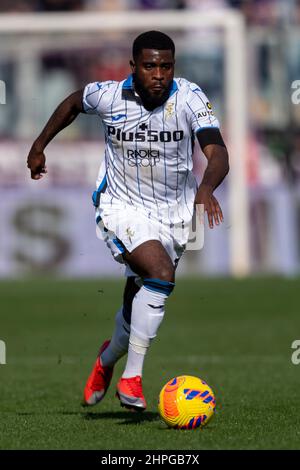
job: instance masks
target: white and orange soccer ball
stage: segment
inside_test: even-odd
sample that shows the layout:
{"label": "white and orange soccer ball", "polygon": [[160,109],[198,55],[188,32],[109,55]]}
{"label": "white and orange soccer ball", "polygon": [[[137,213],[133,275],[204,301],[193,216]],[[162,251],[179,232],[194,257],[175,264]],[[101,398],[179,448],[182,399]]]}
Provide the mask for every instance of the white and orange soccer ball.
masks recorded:
{"label": "white and orange soccer ball", "polygon": [[160,393],[158,407],[160,415],[165,423],[170,427],[177,429],[193,429],[201,427],[207,424],[214,414],[216,403],[213,391],[205,381],[197,377],[184,375],[172,379],[163,387]]}

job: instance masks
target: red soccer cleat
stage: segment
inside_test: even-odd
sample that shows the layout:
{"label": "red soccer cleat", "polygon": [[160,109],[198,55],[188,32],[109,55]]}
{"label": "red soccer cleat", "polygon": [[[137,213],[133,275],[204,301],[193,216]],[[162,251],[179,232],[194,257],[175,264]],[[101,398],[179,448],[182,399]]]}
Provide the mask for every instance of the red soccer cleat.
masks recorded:
{"label": "red soccer cleat", "polygon": [[104,350],[109,346],[110,340],[106,340],[101,347],[96,362],[92,371],[87,381],[84,391],[84,396],[83,405],[87,406],[91,406],[95,405],[101,401],[105,395],[111,381],[113,371],[113,367],[104,367],[101,363],[100,356]]}
{"label": "red soccer cleat", "polygon": [[146,402],[143,394],[142,385],[142,380],[140,376],[137,376],[129,378],[121,378],[117,385],[117,390],[116,395],[119,399],[122,406],[131,409],[131,410],[142,411],[146,409]]}

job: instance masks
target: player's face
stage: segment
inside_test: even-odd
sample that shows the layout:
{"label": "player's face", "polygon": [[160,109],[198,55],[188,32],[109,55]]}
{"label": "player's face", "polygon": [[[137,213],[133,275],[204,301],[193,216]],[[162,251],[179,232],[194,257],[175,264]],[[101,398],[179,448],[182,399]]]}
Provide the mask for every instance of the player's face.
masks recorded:
{"label": "player's face", "polygon": [[172,83],[174,75],[174,67],[175,61],[171,50],[143,49],[135,63],[131,63],[132,71],[134,74],[135,85],[137,92],[142,94],[141,97],[154,104],[158,105],[166,100],[169,94],[170,87]]}

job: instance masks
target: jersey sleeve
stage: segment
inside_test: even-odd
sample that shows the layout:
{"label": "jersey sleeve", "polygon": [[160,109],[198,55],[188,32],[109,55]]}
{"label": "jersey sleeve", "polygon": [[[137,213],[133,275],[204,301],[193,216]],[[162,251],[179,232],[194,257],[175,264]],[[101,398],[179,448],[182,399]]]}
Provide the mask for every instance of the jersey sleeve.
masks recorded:
{"label": "jersey sleeve", "polygon": [[90,83],[85,86],[83,94],[83,108],[86,114],[94,114],[101,115],[105,111],[103,108],[104,102],[102,98],[105,93],[104,86],[103,88],[103,83],[99,82],[93,82],[95,83]]}
{"label": "jersey sleeve", "polygon": [[192,129],[194,133],[198,132],[202,129],[213,128],[219,129],[219,123],[213,112],[212,106],[204,92],[200,88],[197,84],[190,83],[190,86],[186,101],[188,118]]}

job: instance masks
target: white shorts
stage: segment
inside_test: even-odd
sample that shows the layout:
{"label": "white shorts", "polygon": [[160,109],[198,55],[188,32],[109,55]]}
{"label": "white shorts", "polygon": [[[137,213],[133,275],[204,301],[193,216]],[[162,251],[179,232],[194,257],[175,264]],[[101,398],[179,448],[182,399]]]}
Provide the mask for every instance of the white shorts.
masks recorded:
{"label": "white shorts", "polygon": [[[106,242],[115,260],[121,263],[125,263],[122,255],[126,249],[129,253],[143,243],[150,240],[159,240],[169,255],[175,267],[176,266],[185,249],[189,234],[189,228],[171,228],[168,224],[149,218],[146,212],[142,207],[140,208],[118,203],[107,207],[102,208],[98,207],[96,211],[97,236]],[[131,269],[126,265],[126,276],[135,275]]]}

